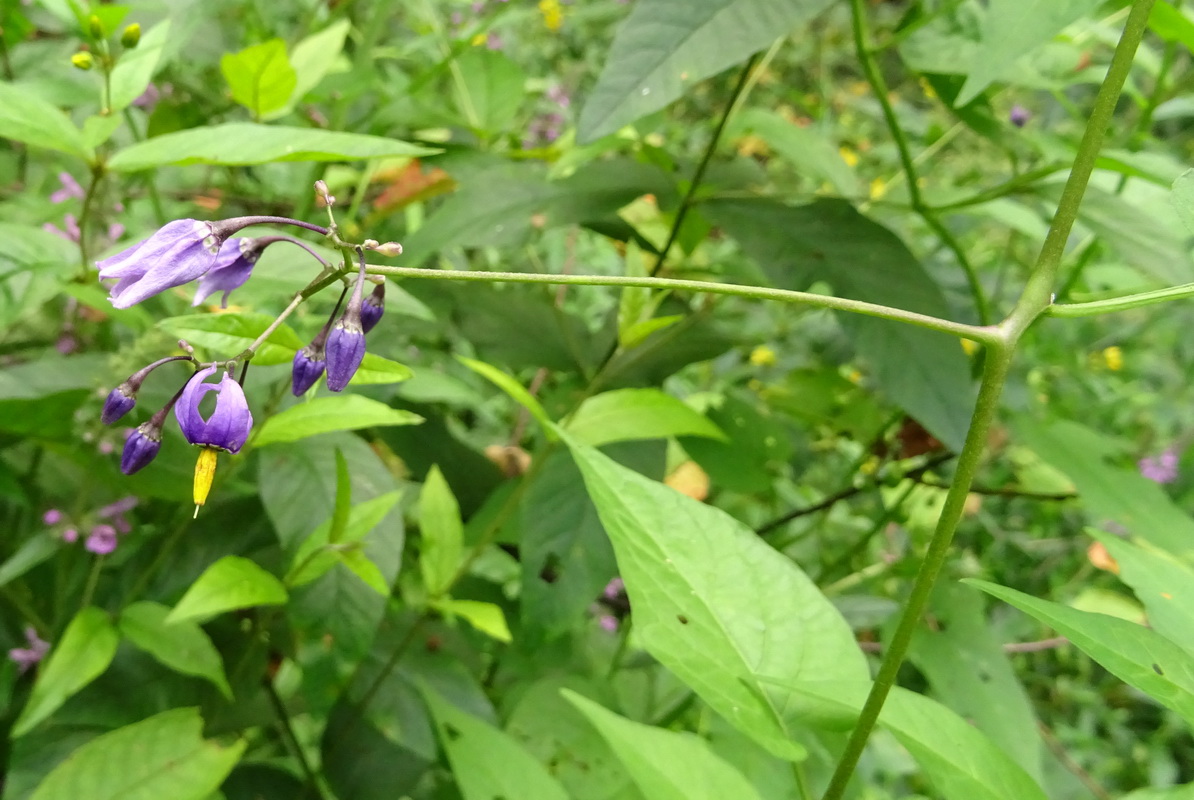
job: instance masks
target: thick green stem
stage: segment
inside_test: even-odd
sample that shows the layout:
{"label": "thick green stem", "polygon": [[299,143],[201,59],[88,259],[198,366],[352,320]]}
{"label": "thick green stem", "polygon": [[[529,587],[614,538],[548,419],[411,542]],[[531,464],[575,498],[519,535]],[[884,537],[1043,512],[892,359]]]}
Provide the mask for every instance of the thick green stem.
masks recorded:
{"label": "thick green stem", "polygon": [[933,536],[892,639],[885,648],[883,662],[822,800],[841,800],[906,655],[936,581],[947,558],[951,541],[983,453],[985,443],[1018,341],[1025,330],[1049,305],[1060,261],[1105,134],[1144,31],[1154,0],[1136,0],[1098,95],[1052,223],[1034,269],[1012,314],[999,327],[998,340],[988,346],[981,385],[966,440],[958,459],[956,472]]}
{"label": "thick green stem", "polygon": [[986,343],[997,342],[1001,336],[995,327],[969,325],[868,302],[812,293],[744,285],[649,277],[549,274],[429,269],[368,265],[369,274],[436,280],[622,286],[691,291],[802,304],[890,319]]}
{"label": "thick green stem", "polygon": [[908,141],[889,98],[888,88],[874,57],[873,49],[868,42],[865,11],[863,0],[851,0],[854,42],[859,62],[881,108],[887,126],[895,142],[908,189],[911,207],[940,238],[943,243],[953,252],[966,277],[980,322],[985,325],[991,322],[990,310],[976,270],[969,260],[960,244],[932,209],[924,202],[919,185],[919,178]]}

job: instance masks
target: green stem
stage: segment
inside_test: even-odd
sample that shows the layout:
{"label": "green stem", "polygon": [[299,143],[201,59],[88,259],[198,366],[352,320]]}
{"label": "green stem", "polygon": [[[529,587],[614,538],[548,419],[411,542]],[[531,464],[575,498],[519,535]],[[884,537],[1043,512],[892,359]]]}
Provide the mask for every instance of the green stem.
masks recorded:
{"label": "green stem", "polygon": [[1091,316],[1133,309],[1155,304],[1194,296],[1194,283],[1102,300],[1080,303],[1051,305],[1044,311],[1044,315],[1053,317],[1070,318]]}
{"label": "green stem", "polygon": [[863,0],[851,0],[854,43],[858,58],[866,78],[880,106],[887,126],[895,142],[903,171],[912,208],[941,239],[944,244],[953,252],[966,277],[980,322],[985,326],[991,322],[990,310],[976,270],[959,243],[932,209],[924,202],[919,185],[919,178],[908,141],[889,98],[888,88],[874,57],[873,50],[868,42],[869,35],[866,26],[866,13]]}
{"label": "green stem", "polygon": [[83,593],[79,608],[80,611],[89,606],[93,597],[104,561],[106,557],[103,555],[98,555],[94,560],[91,567]]}
{"label": "green stem", "polygon": [[652,277],[577,275],[451,270],[368,265],[369,274],[436,280],[558,284],[605,286],[640,287],[735,296],[802,304],[884,318],[907,323],[984,343],[1000,341],[1001,335],[996,327],[970,325],[863,301],[805,292],[744,285]]}
{"label": "green stem", "polygon": [[327,797],[317,774],[305,754],[295,732],[284,703],[278,694],[271,679],[267,677],[261,681],[279,724],[288,747],[299,763],[308,785],[307,790],[314,791],[316,795],[322,798]]}
{"label": "green stem", "polygon": [[667,257],[678,238],[684,221],[690,208],[730,117],[739,104],[739,98],[744,97],[747,85],[760,56],[756,52],[745,64],[729,100],[695,171],[679,207],[668,237],[649,275],[654,276],[662,269]]}
{"label": "green stem", "polygon": [[1066,241],[1077,216],[1078,209],[1104,137],[1142,37],[1155,0],[1136,0],[1097,97],[1052,223],[1034,269],[1012,314],[999,327],[999,340],[988,345],[981,384],[964,446],[958,458],[956,473],[921,567],[869,694],[822,800],[841,800],[906,655],[937,578],[947,558],[952,538],[982,456],[988,431],[997,411],[999,398],[1020,336],[1048,306]]}
{"label": "green stem", "polygon": [[83,271],[81,277],[85,279],[87,273],[90,268],[89,250],[87,244],[88,229],[91,221],[91,215],[99,184],[103,175],[103,168],[99,165],[92,165],[90,179],[83,201],[78,221],[79,248],[81,264]]}

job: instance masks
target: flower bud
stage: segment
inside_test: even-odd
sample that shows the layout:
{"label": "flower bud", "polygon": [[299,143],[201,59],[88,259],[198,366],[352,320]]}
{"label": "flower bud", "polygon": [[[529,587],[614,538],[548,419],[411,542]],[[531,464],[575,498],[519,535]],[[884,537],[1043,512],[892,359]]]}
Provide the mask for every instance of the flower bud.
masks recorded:
{"label": "flower bud", "polygon": [[71,63],[77,68],[84,71],[92,70],[94,64],[94,60],[91,52],[82,51],[74,54],[71,58]]}
{"label": "flower bud", "polygon": [[135,49],[139,43],[141,35],[141,26],[137,23],[133,23],[126,27],[121,36],[121,43],[124,48],[129,49]]}
{"label": "flower bud", "polygon": [[101,422],[106,425],[110,425],[125,416],[135,405],[138,386],[134,386],[130,381],[126,381],[111,391],[105,401],[101,415]]}
{"label": "flower bud", "polygon": [[130,434],[126,441],[121,460],[121,471],[127,475],[132,475],[149,464],[157,455],[161,447],[161,423],[152,420],[141,425]]}
{"label": "flower bud", "polygon": [[322,348],[316,349],[314,343],[298,351],[294,357],[292,369],[292,391],[295,397],[302,396],[315,384],[325,371],[326,363],[322,352]]}
{"label": "flower bud", "polygon": [[381,283],[376,286],[370,296],[363,300],[360,315],[362,332],[367,333],[373,329],[380,320],[384,312],[385,283]]}
{"label": "flower bud", "polygon": [[328,337],[325,352],[328,389],[336,392],[343,391],[361,364],[365,351],[365,341],[364,332],[360,323],[360,314],[359,309],[353,318],[351,304],[348,312],[336,323]]}
{"label": "flower bud", "polygon": [[103,39],[105,36],[105,32],[100,18],[96,15],[91,15],[89,19],[89,32],[93,39]]}
{"label": "flower bud", "polygon": [[322,180],[317,180],[314,185],[317,196],[321,198],[325,207],[330,207],[335,205],[335,197],[330,194],[327,184]]}
{"label": "flower bud", "polygon": [[373,250],[383,256],[388,257],[395,257],[401,255],[403,251],[402,245],[396,242],[386,242],[375,247]]}

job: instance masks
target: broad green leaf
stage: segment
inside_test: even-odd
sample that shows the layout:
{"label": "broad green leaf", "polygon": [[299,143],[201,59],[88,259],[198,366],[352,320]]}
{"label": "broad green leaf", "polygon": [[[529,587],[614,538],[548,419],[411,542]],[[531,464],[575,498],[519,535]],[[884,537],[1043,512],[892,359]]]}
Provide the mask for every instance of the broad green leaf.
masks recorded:
{"label": "broad green leaf", "polygon": [[1121,580],[1133,589],[1136,596],[1145,607],[1150,627],[1194,656],[1194,569],[1144,541],[1130,543],[1118,537],[1087,528],[1089,533],[1101,542],[1117,563]]}
{"label": "broad green leaf", "polygon": [[[71,243],[48,231],[28,225],[0,223],[0,238],[6,243],[0,254],[0,331],[22,318],[37,313],[44,303],[58,294],[79,266],[78,253]],[[110,305],[105,301],[105,308],[110,311]]]}
{"label": "broad green leaf", "polygon": [[207,635],[198,624],[191,622],[166,623],[170,610],[167,606],[144,600],[126,607],[119,618],[118,625],[121,632],[132,644],[148,653],[164,665],[179,673],[205,678],[215,685],[230,702],[234,698],[227,680],[221,656]]}
{"label": "broad green leaf", "polygon": [[27,572],[34,567],[48,559],[61,548],[61,540],[51,531],[47,530],[28,539],[9,557],[0,563],[0,587],[4,586]]}
{"label": "broad green leaf", "polygon": [[780,702],[762,691],[759,675],[780,675],[794,683],[831,674],[867,680],[868,667],[847,623],[794,562],[774,550],[739,521],[614,462],[596,450],[566,438],[613,546],[635,615],[635,626],[646,649],[727,720],[781,758],[801,758],[804,748],[791,740]]}
{"label": "broad green leaf", "polygon": [[702,80],[740,62],[784,36],[832,4],[832,0],[638,0],[618,30],[603,69],[580,114],[578,139],[583,143],[593,141],[670,104]]}
{"label": "broad green leaf", "polygon": [[[946,318],[954,317],[941,290],[895,233],[865,217],[843,200],[823,200],[799,207],[784,205],[772,200],[730,200],[702,204],[702,213],[733,236],[776,287],[805,290],[818,281],[827,281],[837,295]],[[968,427],[974,398],[969,363],[955,337],[887,320],[842,313],[836,316],[886,395],[954,451],[960,450]]]}
{"label": "broad green leaf", "polygon": [[434,607],[449,617],[458,615],[466,620],[479,631],[503,643],[511,643],[512,637],[504,613],[500,607],[493,603],[469,600],[448,599],[434,601]]}
{"label": "broad green leaf", "polygon": [[351,492],[351,479],[346,460],[341,450],[335,449],[336,478],[336,495],[328,535],[328,543],[336,543],[343,540],[350,515],[352,501]]}
{"label": "broad green leaf", "polygon": [[33,89],[6,82],[0,82],[0,137],[22,142],[35,147],[53,149],[85,159],[92,159],[93,153],[85,144],[82,133],[64,113],[44,100]]}
{"label": "broad green leaf", "polygon": [[[233,313],[197,314],[166,318],[159,321],[158,327],[168,334],[187,340],[190,344],[210,350],[213,358],[233,358],[245,350],[274,321],[273,317],[263,314]],[[252,363],[260,366],[288,364],[293,360],[295,352],[305,346],[293,330],[284,324],[275,329],[257,351]]]}
{"label": "broad green leaf", "polygon": [[[896,686],[889,695],[879,716],[879,724],[891,732],[917,761],[943,797],[953,800],[1048,800],[1036,781],[972,724],[945,706],[923,695]],[[804,696],[830,717],[825,721],[852,724],[863,705],[870,687],[869,682],[823,680],[792,685],[785,682],[783,688]]]}
{"label": "broad green leaf", "polygon": [[530,412],[533,417],[543,426],[545,434],[550,438],[554,438],[552,421],[546,411],[536,398],[511,376],[493,366],[478,360],[457,356],[457,360],[467,367],[493,383]]}
{"label": "broad green leaf", "polygon": [[385,358],[372,353],[366,352],[360,367],[349,382],[349,386],[356,386],[382,384],[390,384],[408,380],[412,374],[410,369],[404,365]]}
{"label": "broad green leaf", "polygon": [[789,162],[799,174],[829,182],[837,194],[847,197],[855,196],[859,191],[859,182],[853,171],[842,158],[838,146],[811,126],[803,127],[770,110],[759,108],[748,108],[736,114],[729,123],[727,134],[732,137],[750,132],[762,138],[772,150]]}
{"label": "broad green leaf", "polygon": [[525,94],[526,75],[518,63],[502,52],[474,46],[460,54],[456,61],[463,83],[462,91],[455,94],[462,118],[475,128],[491,134],[501,133],[509,128],[518,116]]}
{"label": "broad green leaf", "polygon": [[721,800],[728,797],[737,800],[760,800],[753,785],[734,768],[714,753],[705,740],[690,732],[661,729],[629,720],[574,692],[564,689],[563,696],[584,714],[616,753],[644,796],[656,800]]}
{"label": "broad green leaf", "polygon": [[568,795],[547,769],[505,732],[460,709],[446,700],[427,684],[421,682],[420,689],[433,717],[441,745],[446,753],[463,800],[494,800],[501,797],[510,800],[569,800]]}
{"label": "broad green leaf", "polygon": [[170,20],[165,20],[143,34],[136,49],[121,54],[111,74],[110,106],[114,117],[119,123],[119,116],[115,114],[128,106],[145,92],[158,68],[171,30]]}
{"label": "broad green leaf", "polygon": [[327,397],[321,397],[297,404],[267,419],[258,432],[255,443],[259,446],[282,442],[291,442],[324,433],[343,430],[356,430],[373,427],[416,424],[422,421],[421,417],[408,411],[392,408],[384,403],[354,393]]}
{"label": "broad green leaf", "polygon": [[479,173],[443,203],[424,225],[404,240],[404,263],[416,266],[443,249],[454,247],[499,246],[520,244],[535,231],[576,223],[591,223],[610,217],[619,209],[645,194],[655,194],[661,206],[669,206],[675,194],[673,180],[658,167],[626,159],[618,159],[586,165],[568,178],[548,181],[546,170],[539,165],[527,163],[505,163]]}
{"label": "broad green leaf", "polygon": [[1188,49],[1194,51],[1194,22],[1175,5],[1165,0],[1158,0],[1150,12],[1149,23],[1150,28],[1160,37],[1166,41],[1175,41],[1181,43]]}
{"label": "broad green leaf", "polygon": [[419,502],[419,517],[422,546],[420,554],[420,567],[427,593],[433,597],[447,592],[460,565],[463,548],[463,527],[459,507],[450,487],[437,466],[432,465],[421,490]]}
{"label": "broad green leaf", "polygon": [[1194,783],[1160,789],[1141,789],[1120,797],[1119,800],[1194,800]]}
{"label": "broad green leaf", "polygon": [[968,720],[1000,747],[1033,778],[1040,781],[1042,773],[1042,745],[1031,703],[983,610],[984,595],[953,582],[938,587],[932,601],[932,612],[939,623],[933,630],[920,630],[914,638],[909,658],[928,679],[936,699]]}
{"label": "broad green leaf", "polygon": [[233,99],[252,113],[255,119],[261,119],[265,114],[285,107],[297,85],[297,76],[287,57],[285,42],[278,37],[246,48],[237,53],[227,53],[222,56],[220,62],[221,71],[229,85]]}
{"label": "broad green leaf", "polygon": [[1101,614],[1081,611],[987,582],[970,579],[966,581],[1021,610],[1065,636],[1077,647],[1112,673],[1183,717],[1189,724],[1194,724],[1194,657],[1155,631],[1135,623]]}
{"label": "broad green leaf", "polygon": [[972,54],[967,79],[955,103],[962,107],[975,98],[992,83],[1007,76],[1017,59],[1050,40],[1067,26],[1083,17],[1100,5],[1100,0],[990,0],[983,19],[980,45]]}
{"label": "broad green leaf", "polygon": [[0,431],[23,435],[33,439],[51,440],[58,439],[70,439],[74,434],[74,413],[87,399],[89,393],[83,390],[69,390],[39,398],[35,401],[21,400],[0,400]]}
{"label": "broad green leaf", "polygon": [[296,44],[289,57],[296,75],[296,83],[291,100],[291,104],[300,99],[319,84],[328,73],[341,53],[345,39],[351,26],[350,20],[342,19],[333,23],[323,30],[303,39]]}
{"label": "broad green leaf", "polygon": [[1170,197],[1171,203],[1181,218],[1189,233],[1194,234],[1194,169],[1190,169],[1181,174],[1173,184]]}
{"label": "broad green leaf", "polygon": [[164,134],[129,146],[115,153],[108,163],[109,169],[119,172],[131,172],[169,165],[182,166],[196,164],[239,166],[292,161],[341,161],[395,157],[415,157],[433,154],[435,150],[392,139],[370,135],[294,127],[248,123],[225,123]]}
{"label": "broad green leaf", "polygon": [[384,575],[380,567],[372,561],[368,557],[361,549],[339,551],[338,555],[339,561],[369,588],[382,598],[388,599],[391,592],[390,580]]}
{"label": "broad green leaf", "polygon": [[203,721],[196,708],[170,710],[100,736],[86,743],[55,768],[36,789],[29,800],[162,800],[208,800],[236,765],[245,749],[244,739],[229,745],[202,738]]}
{"label": "broad green leaf", "polygon": [[47,659],[40,669],[28,700],[12,729],[12,737],[17,738],[25,734],[60,708],[64,703],[105,671],[114,657],[119,641],[119,635],[106,612],[94,607],[86,607],[79,611],[65,629],[59,641],[53,643]]}
{"label": "broad green leaf", "polygon": [[682,401],[658,389],[620,389],[599,394],[587,399],[567,422],[565,428],[576,439],[593,447],[613,442],[679,436],[698,436],[726,441],[727,437],[717,426]]}
{"label": "broad green leaf", "polygon": [[321,525],[303,541],[292,560],[292,566],[284,582],[289,586],[299,586],[319,578],[337,562],[337,553],[346,552],[346,546],[361,542],[370,532],[380,524],[401,498],[401,492],[392,491],[355,505],[350,510],[341,536],[337,542],[338,548],[329,547],[333,542],[331,538],[333,520],[329,519]]}
{"label": "broad green leaf", "polygon": [[1113,520],[1131,532],[1174,554],[1184,557],[1194,556],[1194,520],[1173,502],[1159,485],[1141,476],[1119,442],[1076,422],[1065,420],[1040,421],[1021,416],[1012,423],[1017,440],[1027,445],[1047,463],[1072,479],[1091,520]]}
{"label": "broad green leaf", "polygon": [[243,557],[228,555],[209,566],[191,586],[166,618],[166,624],[190,621],[202,621],[228,611],[263,605],[278,605],[287,602],[287,591],[278,579],[252,561]]}

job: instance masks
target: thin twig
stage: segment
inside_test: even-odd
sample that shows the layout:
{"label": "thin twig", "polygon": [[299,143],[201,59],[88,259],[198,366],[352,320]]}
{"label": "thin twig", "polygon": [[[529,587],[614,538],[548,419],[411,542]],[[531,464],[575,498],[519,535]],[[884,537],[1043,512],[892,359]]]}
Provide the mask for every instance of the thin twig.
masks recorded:
{"label": "thin twig", "polygon": [[[1015,487],[983,487],[973,486],[968,490],[973,494],[990,496],[1011,497],[1048,501],[1063,501],[1077,498],[1078,494],[1074,492],[1062,492],[1058,493],[1036,492]],[[948,489],[950,485],[918,477],[912,479],[922,485],[933,488]]]}
{"label": "thin twig", "polygon": [[326,797],[316,773],[305,754],[294,730],[289,715],[281,698],[278,694],[271,678],[267,676],[262,679],[262,684],[278,721],[288,747],[299,763],[304,774],[308,785],[299,800],[309,791],[313,790],[318,797]]}

